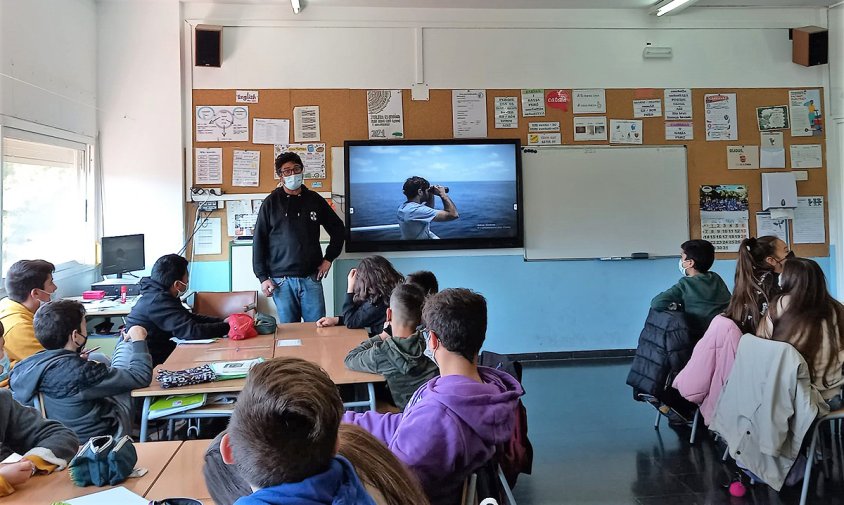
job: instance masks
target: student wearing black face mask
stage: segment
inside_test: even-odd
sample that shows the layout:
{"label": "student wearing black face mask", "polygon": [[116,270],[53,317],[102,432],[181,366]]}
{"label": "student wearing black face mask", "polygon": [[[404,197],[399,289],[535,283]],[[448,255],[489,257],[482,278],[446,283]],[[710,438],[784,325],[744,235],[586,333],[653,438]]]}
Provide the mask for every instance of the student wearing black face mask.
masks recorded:
{"label": "student wearing black face mask", "polygon": [[148,343],[154,366],[163,363],[175,348],[176,344],[169,339],[173,337],[189,340],[224,337],[229,331],[229,324],[223,319],[195,314],[183,306],[180,299],[188,289],[188,262],[185,258],[175,254],[169,254],[158,259],[154,265],[150,276],[140,280],[141,296],[126,319],[128,328],[139,324],[149,332]]}
{"label": "student wearing black face mask", "polygon": [[84,359],[80,354],[87,341],[84,305],[73,300],[59,300],[44,304],[36,312],[34,318],[35,335],[45,350],[20,361],[12,371],[10,383],[15,399],[24,404],[31,404],[38,395],[42,395],[44,409],[48,418],[56,420],[73,430],[83,445],[90,437],[102,435],[120,436],[131,433],[132,412],[130,395],[132,390],[148,386],[152,378],[152,365],[146,342],[147,333],[142,326],[134,326],[117,345],[113,354],[111,366],[98,362]]}

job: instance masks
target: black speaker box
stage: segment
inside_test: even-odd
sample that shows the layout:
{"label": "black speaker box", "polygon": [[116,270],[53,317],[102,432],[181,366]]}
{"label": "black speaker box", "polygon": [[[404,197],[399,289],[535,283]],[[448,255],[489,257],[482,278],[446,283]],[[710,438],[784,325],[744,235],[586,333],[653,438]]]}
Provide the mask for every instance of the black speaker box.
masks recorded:
{"label": "black speaker box", "polygon": [[195,53],[194,62],[195,66],[216,67],[221,67],[222,57],[222,26],[198,25],[195,29],[195,39],[194,43]]}

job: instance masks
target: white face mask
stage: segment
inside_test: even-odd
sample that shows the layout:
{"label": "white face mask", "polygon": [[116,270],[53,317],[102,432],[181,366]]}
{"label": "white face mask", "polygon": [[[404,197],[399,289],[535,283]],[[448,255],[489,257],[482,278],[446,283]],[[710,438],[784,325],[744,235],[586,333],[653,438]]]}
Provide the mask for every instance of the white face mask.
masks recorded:
{"label": "white face mask", "polygon": [[438,366],[438,363],[435,356],[434,350],[430,346],[430,334],[426,332],[422,334],[427,336],[425,343],[426,343],[426,347],[423,354],[431,360],[434,364]]}
{"label": "white face mask", "polygon": [[686,269],[683,265],[684,262],[686,262],[682,259],[680,259],[678,264],[680,273],[684,276],[686,276]]}
{"label": "white face mask", "polygon": [[182,282],[183,281],[177,281],[184,286],[184,289],[178,290],[177,293],[177,297],[181,298],[186,293],[188,289],[188,285]]}
{"label": "white face mask", "polygon": [[3,357],[0,360],[0,381],[7,379],[9,375],[11,366],[10,361],[8,354],[4,353]]}
{"label": "white face mask", "polygon": [[782,282],[783,276],[780,274],[778,277],[777,283],[781,291],[783,288],[783,280]]}
{"label": "white face mask", "polygon": [[305,174],[301,173],[283,177],[284,182],[284,186],[289,190],[293,191],[297,190],[302,186],[304,179],[304,175]]}
{"label": "white face mask", "polygon": [[46,290],[41,289],[42,292],[47,294],[49,298],[47,301],[46,301],[39,299],[39,305],[43,305],[52,301],[55,299],[55,291],[51,293],[46,291]]}

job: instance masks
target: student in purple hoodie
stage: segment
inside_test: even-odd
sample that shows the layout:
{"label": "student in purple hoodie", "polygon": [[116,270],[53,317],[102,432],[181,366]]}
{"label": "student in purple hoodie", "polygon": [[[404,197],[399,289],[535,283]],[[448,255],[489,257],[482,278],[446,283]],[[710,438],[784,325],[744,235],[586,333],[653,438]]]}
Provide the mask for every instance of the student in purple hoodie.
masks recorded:
{"label": "student in purple hoodie", "polygon": [[361,426],[387,444],[396,456],[416,473],[433,505],[452,505],[460,503],[463,480],[493,457],[497,445],[508,442],[513,434],[518,399],[524,392],[519,383],[505,372],[477,365],[478,355],[484,341],[487,324],[487,309],[484,297],[467,289],[446,289],[428,298],[423,309],[423,320],[426,324],[423,334],[426,340],[426,353],[440,368],[440,376],[432,379],[415,392],[403,413],[396,414],[362,413],[346,412],[342,421]]}
{"label": "student in purple hoodie", "polygon": [[249,484],[254,493],[238,499],[236,505],[375,505],[348,460],[337,454],[340,419],[343,413],[342,402],[336,387],[326,373],[313,363],[297,358],[278,358],[260,364],[252,368],[232,414],[227,433],[220,440],[220,453],[224,463],[236,466],[239,475]]}

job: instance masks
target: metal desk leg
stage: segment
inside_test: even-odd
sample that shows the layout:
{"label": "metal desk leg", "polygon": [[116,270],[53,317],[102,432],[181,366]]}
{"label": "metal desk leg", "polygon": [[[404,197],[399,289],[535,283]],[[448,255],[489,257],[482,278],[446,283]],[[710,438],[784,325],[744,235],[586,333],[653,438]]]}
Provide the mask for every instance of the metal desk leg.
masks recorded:
{"label": "metal desk leg", "polygon": [[145,396],[144,400],[141,419],[140,436],[139,442],[144,442],[147,440],[148,422],[151,400],[151,396]]}
{"label": "metal desk leg", "polygon": [[374,384],[371,382],[367,383],[367,388],[369,396],[369,407],[371,411],[376,412],[376,404],[374,388]]}

